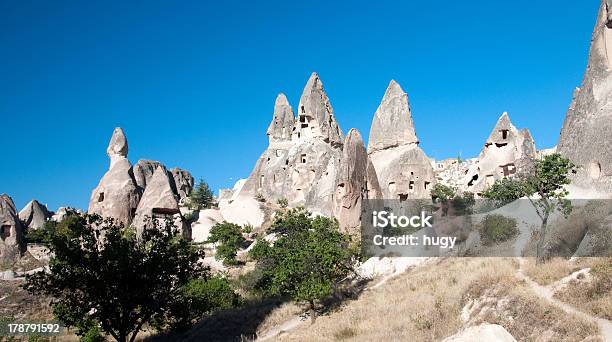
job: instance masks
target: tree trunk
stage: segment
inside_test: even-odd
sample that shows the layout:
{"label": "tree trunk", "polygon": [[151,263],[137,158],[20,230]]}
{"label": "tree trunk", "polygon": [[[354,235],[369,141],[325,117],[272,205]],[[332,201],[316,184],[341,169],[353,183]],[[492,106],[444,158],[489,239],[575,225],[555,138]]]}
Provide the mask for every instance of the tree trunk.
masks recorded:
{"label": "tree trunk", "polygon": [[310,320],[311,325],[314,324],[314,323],[316,319],[316,315],[315,304],[314,302],[310,302],[309,304],[309,308]]}
{"label": "tree trunk", "polygon": [[544,263],[545,258],[544,253],[544,247],[547,227],[548,215],[547,213],[544,218],[543,217],[539,235],[539,237],[536,249],[536,264],[540,265]]}

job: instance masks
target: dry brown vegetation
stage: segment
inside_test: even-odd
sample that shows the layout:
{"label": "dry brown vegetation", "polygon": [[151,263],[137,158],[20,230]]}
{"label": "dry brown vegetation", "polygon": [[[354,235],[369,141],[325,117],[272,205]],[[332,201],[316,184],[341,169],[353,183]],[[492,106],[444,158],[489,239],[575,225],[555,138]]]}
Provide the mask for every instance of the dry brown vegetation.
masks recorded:
{"label": "dry brown vegetation", "polygon": [[318,318],[313,325],[303,324],[294,330],[277,337],[282,341],[358,341],[395,340],[428,341],[440,340],[459,331],[465,324],[461,319],[462,308],[467,304],[476,304],[477,308],[470,317],[469,324],[488,322],[502,325],[519,341],[529,341],[545,335],[551,341],[579,341],[589,336],[597,335],[597,327],[577,317],[569,315],[539,299],[521,282],[515,277],[517,265],[514,259],[491,258],[464,258],[460,259],[445,259],[414,270],[389,281],[383,286],[363,293],[357,300],[346,302],[336,310]]}
{"label": "dry brown vegetation", "polygon": [[612,320],[612,258],[590,258],[589,262],[591,269],[591,280],[582,279],[572,280],[567,286],[556,293],[555,297],[574,306],[579,308],[584,311],[605,319]]}
{"label": "dry brown vegetation", "polygon": [[542,265],[536,265],[536,258],[526,258],[524,273],[537,283],[543,286],[549,285],[569,275],[579,269],[573,264],[566,259],[558,257],[559,258],[552,258],[548,260]]}

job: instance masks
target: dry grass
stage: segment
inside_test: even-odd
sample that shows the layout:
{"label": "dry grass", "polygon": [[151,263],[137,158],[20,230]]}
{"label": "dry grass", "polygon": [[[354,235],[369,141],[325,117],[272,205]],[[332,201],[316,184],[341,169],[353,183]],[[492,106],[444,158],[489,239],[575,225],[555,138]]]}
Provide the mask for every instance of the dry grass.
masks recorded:
{"label": "dry grass", "polygon": [[538,299],[526,286],[515,278],[517,263],[514,259],[492,258],[463,258],[459,259],[445,259],[413,271],[387,282],[384,286],[363,293],[359,299],[345,303],[342,307],[318,318],[313,325],[303,324],[294,330],[277,337],[281,341],[373,341],[382,340],[437,341],[454,334],[465,326],[460,316],[464,305],[485,295],[495,300],[497,310],[480,310],[478,314],[470,319],[469,324],[477,324],[484,321],[502,325],[521,342],[535,340],[542,335],[550,336],[550,340],[578,341],[597,334],[597,326],[570,315]]}
{"label": "dry grass", "polygon": [[594,323],[586,321],[576,316],[567,314],[561,309],[556,307],[537,297],[522,283],[514,277],[486,277],[474,283],[469,289],[464,297],[464,301],[472,307],[469,324],[474,325],[485,323],[498,324],[502,326],[519,341],[582,341],[586,338],[595,337],[598,333],[598,328]]}
{"label": "dry grass", "polygon": [[544,286],[549,285],[569,275],[573,272],[577,270],[576,266],[571,263],[566,259],[558,257],[547,260],[545,264],[537,266],[535,258],[526,258],[524,273],[538,284]]}
{"label": "dry grass", "polygon": [[577,280],[572,280],[567,286],[556,293],[555,297],[559,299],[594,315],[605,319],[612,320],[612,258],[588,258],[590,263],[592,279],[587,281],[581,279]]}

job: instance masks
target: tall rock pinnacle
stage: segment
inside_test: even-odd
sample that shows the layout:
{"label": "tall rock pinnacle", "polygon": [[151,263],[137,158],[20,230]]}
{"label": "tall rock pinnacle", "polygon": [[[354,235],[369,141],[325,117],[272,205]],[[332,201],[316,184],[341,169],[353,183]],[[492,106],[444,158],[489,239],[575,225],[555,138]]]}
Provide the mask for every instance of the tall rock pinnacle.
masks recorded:
{"label": "tall rock pinnacle", "polygon": [[270,144],[276,142],[287,141],[291,140],[291,133],[294,126],[295,117],[292,109],[285,95],[281,92],[276,99],[274,109],[274,116],[267,130],[267,134],[269,139]]}
{"label": "tall rock pinnacle", "polygon": [[304,139],[321,137],[324,141],[336,146],[341,146],[344,141],[344,136],[335,118],[332,107],[323,87],[323,85],[318,75],[313,71],[305,87],[300,100],[298,108],[298,118],[295,126],[294,137],[300,139]]}
{"label": "tall rock pinnacle", "polygon": [[334,216],[338,219],[341,231],[348,233],[352,236],[358,237],[360,234],[360,229],[362,210],[362,201],[366,199],[377,199],[382,198],[382,193],[375,170],[371,163],[361,136],[359,132],[355,129],[351,129],[348,134],[344,143],[342,157],[336,181],[336,190],[334,196],[334,205],[333,210]]}
{"label": "tall rock pinnacle", "polygon": [[398,83],[392,80],[389,85],[381,102],[374,116],[371,126],[368,147],[368,153],[408,144],[418,144],[418,140],[416,136],[407,94],[402,89]]}
{"label": "tall rock pinnacle", "polygon": [[602,0],[597,20],[592,37],[587,69],[581,87],[574,92],[574,97],[566,116],[560,136],[558,147],[558,151],[580,166],[574,182],[584,185],[595,183],[609,191],[612,190],[612,145],[604,141],[612,136],[612,6],[612,1]]}
{"label": "tall rock pinnacle", "polygon": [[107,148],[107,154],[111,161],[111,168],[118,160],[125,159],[128,154],[128,144],[127,139],[121,127],[116,127],[113,132]]}

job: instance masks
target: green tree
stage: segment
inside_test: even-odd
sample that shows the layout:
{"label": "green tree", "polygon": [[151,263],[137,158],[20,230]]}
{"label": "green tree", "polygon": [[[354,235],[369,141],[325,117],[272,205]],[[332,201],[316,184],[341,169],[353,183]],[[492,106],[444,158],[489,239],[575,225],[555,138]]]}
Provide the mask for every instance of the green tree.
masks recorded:
{"label": "green tree", "polygon": [[524,180],[520,178],[512,178],[509,177],[498,180],[481,194],[483,198],[494,200],[496,206],[499,207],[505,205],[525,196]]}
{"label": "green tree", "polygon": [[568,191],[563,187],[571,183],[570,173],[576,171],[576,165],[558,153],[547,156],[540,160],[534,160],[530,170],[511,181],[496,182],[492,188],[485,192],[489,198],[503,202],[526,196],[534,208],[541,222],[536,250],[537,263],[541,264],[545,259],[544,250],[548,221],[551,214],[556,211],[560,212],[566,217],[572,212],[571,202],[567,199]]}
{"label": "green tree", "polygon": [[54,298],[51,304],[55,315],[67,326],[76,328],[77,334],[84,336],[97,327],[118,341],[133,341],[144,324],[155,322],[160,323],[167,322],[167,326],[174,326],[168,320],[184,322],[185,317],[169,316],[168,312],[182,313],[190,317],[201,313],[176,309],[186,302],[182,294],[193,279],[209,279],[208,271],[198,260],[204,256],[202,251],[184,239],[170,221],[163,223],[154,222],[154,228],[145,230],[138,239],[133,228],[125,228],[110,219],[103,219],[96,215],[74,215],[57,224],[53,232],[46,237],[46,245],[53,256],[50,261],[48,273],[44,271],[27,276],[24,288],[34,294],[45,294]]}
{"label": "green tree", "polygon": [[227,265],[236,264],[236,256],[238,251],[245,241],[242,235],[241,226],[227,222],[218,223],[213,226],[210,231],[210,235],[207,241],[209,243],[219,243],[216,247],[216,253],[215,258],[218,260],[222,260]]}
{"label": "green tree", "polygon": [[260,275],[254,287],[269,295],[275,295],[288,296],[298,303],[307,303],[313,322],[316,316],[315,308],[322,300],[332,294],[338,282],[350,273],[356,257],[355,250],[349,247],[349,237],[338,232],[338,225],[337,220],[319,216],[313,218],[304,208],[298,208],[279,213],[270,230],[279,238],[272,244],[264,240],[258,240],[250,253],[251,257],[257,261],[255,272]]}
{"label": "green tree", "polygon": [[166,330],[183,331],[189,328],[196,323],[205,315],[209,315],[217,311],[239,306],[240,304],[240,298],[234,291],[228,279],[221,276],[214,276],[207,278],[192,279],[177,292],[175,299],[169,307],[162,315],[158,315],[152,323],[153,326],[160,330]]}
{"label": "green tree", "polygon": [[446,201],[455,197],[456,193],[456,189],[453,188],[449,186],[444,185],[440,183],[436,183],[432,189],[430,195],[431,193],[432,200],[435,202],[441,202]]}
{"label": "green tree", "polygon": [[197,185],[191,192],[189,195],[189,205],[191,209],[195,210],[199,210],[212,207],[214,204],[214,198],[213,193],[208,184],[203,180],[205,179],[200,179]]}

